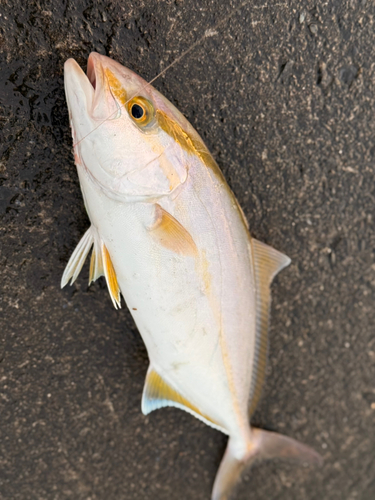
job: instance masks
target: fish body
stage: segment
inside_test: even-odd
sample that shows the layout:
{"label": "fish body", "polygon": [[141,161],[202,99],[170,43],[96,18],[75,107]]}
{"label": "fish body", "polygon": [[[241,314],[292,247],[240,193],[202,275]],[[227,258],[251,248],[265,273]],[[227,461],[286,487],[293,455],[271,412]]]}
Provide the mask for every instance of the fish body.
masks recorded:
{"label": "fish body", "polygon": [[228,497],[242,470],[257,458],[284,455],[315,462],[320,459],[314,451],[284,436],[251,428],[249,418],[258,400],[265,370],[271,281],[276,274],[291,262],[288,257],[251,237],[243,214],[217,165],[196,131],[169,101],[137,75],[110,59],[94,53],[89,56],[87,77],[75,61],[69,59],[65,66],[65,86],[73,135],[75,158],[82,191],[91,226],[73,254],[64,273],[62,285],[75,280],[91,247],[90,282],[105,274],[114,307],[119,307],[122,294],[146,345],[150,361],[142,399],[142,411],[146,414],[165,405],[182,408],[230,437],[228,447],[214,485],[213,500],[223,500]]}

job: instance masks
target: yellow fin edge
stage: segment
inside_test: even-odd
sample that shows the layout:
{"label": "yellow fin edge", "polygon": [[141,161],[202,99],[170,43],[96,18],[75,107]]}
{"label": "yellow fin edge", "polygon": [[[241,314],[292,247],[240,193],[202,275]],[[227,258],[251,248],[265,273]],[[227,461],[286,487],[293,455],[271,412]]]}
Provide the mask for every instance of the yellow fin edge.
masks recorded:
{"label": "yellow fin edge", "polygon": [[176,407],[185,411],[191,414],[208,425],[228,435],[228,432],[216,422],[206,415],[201,412],[196,406],[191,403],[160,376],[155,369],[150,366],[146,378],[142,401],[142,411],[144,415],[146,415],[155,410],[165,407]]}
{"label": "yellow fin edge", "polygon": [[103,242],[101,246],[102,262],[105,276],[111,299],[115,308],[121,308],[120,288],[118,284],[117,277],[111,260],[110,255],[104,243]]}

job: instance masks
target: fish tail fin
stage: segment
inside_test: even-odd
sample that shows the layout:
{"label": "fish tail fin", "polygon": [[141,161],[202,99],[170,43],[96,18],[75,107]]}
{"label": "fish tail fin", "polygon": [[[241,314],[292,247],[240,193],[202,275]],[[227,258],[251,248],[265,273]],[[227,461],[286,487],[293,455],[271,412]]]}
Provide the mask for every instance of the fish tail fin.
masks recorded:
{"label": "fish tail fin", "polygon": [[289,437],[273,432],[263,430],[256,428],[252,428],[248,445],[248,451],[243,458],[237,458],[238,449],[233,438],[229,439],[226,451],[219,468],[215,481],[212,496],[212,500],[228,500],[230,497],[244,470],[248,470],[256,461],[277,458],[284,458],[293,459],[303,463],[320,465],[322,462],[322,457],[315,451],[311,448]]}

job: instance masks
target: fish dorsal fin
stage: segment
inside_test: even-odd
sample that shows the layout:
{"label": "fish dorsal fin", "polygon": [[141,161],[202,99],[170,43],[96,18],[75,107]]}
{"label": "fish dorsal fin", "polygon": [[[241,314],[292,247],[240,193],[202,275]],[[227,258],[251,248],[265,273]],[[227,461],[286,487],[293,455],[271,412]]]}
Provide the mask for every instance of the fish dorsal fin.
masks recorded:
{"label": "fish dorsal fin", "polygon": [[249,411],[250,415],[253,413],[259,400],[265,376],[268,345],[268,336],[269,316],[271,300],[270,291],[270,286],[273,279],[277,273],[290,264],[290,258],[271,247],[253,238],[251,242],[254,270],[256,285],[256,340],[252,381],[249,403]]}
{"label": "fish dorsal fin", "polygon": [[155,204],[155,221],[150,230],[153,237],[159,242],[161,246],[181,255],[192,256],[196,256],[198,252],[195,242],[188,231],[168,212],[162,208],[159,204]]}
{"label": "fish dorsal fin", "polygon": [[196,406],[191,403],[160,376],[154,368],[150,365],[146,378],[142,399],[142,411],[144,415],[146,415],[155,410],[164,407],[176,407],[188,412],[208,425],[221,431],[227,434],[227,431],[210,418],[202,413]]}
{"label": "fish dorsal fin", "polygon": [[75,282],[80,272],[88,254],[90,249],[94,242],[94,235],[92,225],[85,233],[79,242],[73,253],[70,258],[66,267],[63,274],[61,282],[61,289],[71,280],[71,285]]}
{"label": "fish dorsal fin", "polygon": [[69,260],[62,277],[61,284],[61,289],[71,280],[70,285],[74,283],[78,276],[86,259],[92,245],[94,245],[90,262],[90,268],[89,285],[101,276],[105,276],[111,299],[116,309],[121,307],[120,289],[110,255],[105,245],[101,240],[95,228],[91,226],[81,239]]}

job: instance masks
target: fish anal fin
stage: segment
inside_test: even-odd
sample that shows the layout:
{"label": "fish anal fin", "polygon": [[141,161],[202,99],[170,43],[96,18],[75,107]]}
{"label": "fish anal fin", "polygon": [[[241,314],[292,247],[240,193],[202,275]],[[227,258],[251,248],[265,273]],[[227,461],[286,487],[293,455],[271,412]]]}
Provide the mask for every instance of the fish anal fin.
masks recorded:
{"label": "fish anal fin", "polygon": [[165,210],[157,203],[155,206],[155,223],[151,226],[150,231],[153,237],[158,241],[161,246],[178,254],[188,256],[196,256],[198,252],[196,245],[190,234],[181,223],[176,220],[170,213]]}
{"label": "fish anal fin", "polygon": [[82,268],[90,249],[94,242],[94,237],[92,225],[86,232],[79,242],[73,253],[70,258],[66,267],[63,274],[61,282],[61,289],[71,280],[71,286],[77,278]]}
{"label": "fish anal fin", "polygon": [[150,366],[146,378],[142,399],[142,411],[144,415],[146,415],[155,410],[165,407],[176,407],[186,411],[204,422],[208,425],[221,431],[227,433],[219,424],[206,415],[201,412],[195,405],[190,402],[176,390],[158,374],[156,370]]}
{"label": "fish anal fin", "polygon": [[111,299],[113,303],[115,308],[121,308],[121,304],[120,289],[117,279],[116,273],[114,269],[110,255],[104,243],[102,241],[101,248],[101,257],[104,273],[106,280]]}
{"label": "fish anal fin", "polygon": [[256,340],[254,362],[253,380],[251,390],[249,402],[249,415],[253,413],[260,398],[261,392],[265,377],[267,359],[269,315],[271,301],[270,288],[271,283],[276,274],[290,264],[290,258],[271,247],[253,238],[251,241],[257,295],[256,304]]}

